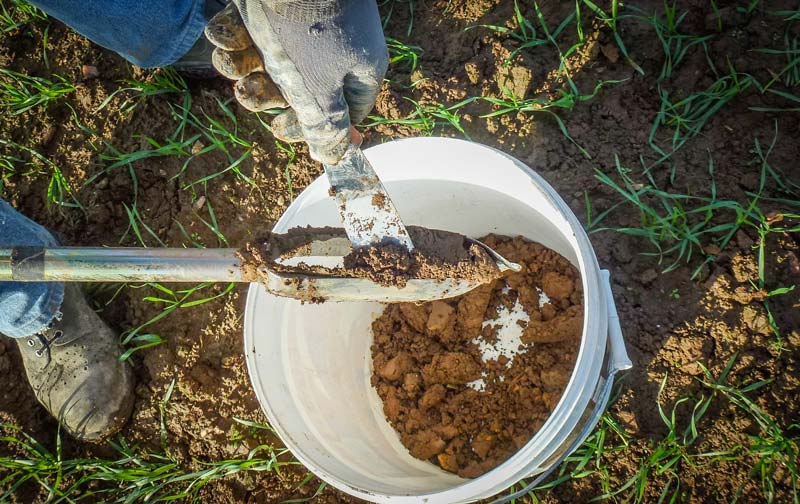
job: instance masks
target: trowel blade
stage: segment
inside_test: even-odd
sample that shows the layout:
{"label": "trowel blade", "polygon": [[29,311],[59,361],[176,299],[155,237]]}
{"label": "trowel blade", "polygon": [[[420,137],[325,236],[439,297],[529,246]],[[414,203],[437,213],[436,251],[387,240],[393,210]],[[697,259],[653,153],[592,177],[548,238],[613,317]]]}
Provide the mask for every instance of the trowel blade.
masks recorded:
{"label": "trowel blade", "polygon": [[369,279],[312,276],[261,271],[262,275],[260,282],[270,292],[278,296],[298,299],[305,302],[350,302],[365,301],[386,303],[407,302],[424,302],[455,297],[465,294],[480,285],[479,283],[452,279],[442,280],[410,279],[404,287],[378,285]]}
{"label": "trowel blade", "polygon": [[379,178],[359,147],[351,145],[344,157],[337,165],[325,165],[325,170],[338,206],[343,225],[354,249],[371,246],[377,246],[389,244],[400,244],[411,252],[415,247],[390,198]]}

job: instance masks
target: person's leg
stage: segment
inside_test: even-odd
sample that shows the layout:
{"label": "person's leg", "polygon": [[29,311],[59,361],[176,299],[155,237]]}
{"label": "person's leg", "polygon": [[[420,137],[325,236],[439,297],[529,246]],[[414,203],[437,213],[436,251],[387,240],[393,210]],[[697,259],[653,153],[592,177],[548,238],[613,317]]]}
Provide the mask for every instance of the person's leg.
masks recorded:
{"label": "person's leg", "polygon": [[[35,334],[47,328],[59,310],[64,298],[64,285],[57,283],[30,283],[0,282],[0,333],[13,338],[21,338]],[[55,246],[58,242],[46,229],[20,214],[4,201],[0,199],[0,246]]]}
{"label": "person's leg", "polygon": [[29,0],[49,15],[58,19],[97,44],[116,52],[138,66],[146,68],[168,66],[180,59],[197,43],[209,18],[221,8],[223,0]]}
{"label": "person's leg", "polygon": [[[0,333],[14,337],[20,351],[28,380],[39,402],[57,419],[65,430],[80,439],[95,440],[106,437],[119,430],[130,415],[133,405],[133,375],[127,363],[119,362],[120,350],[117,337],[90,307],[77,284],[0,282]],[[0,246],[57,246],[57,242],[46,229],[23,216],[0,199]]]}

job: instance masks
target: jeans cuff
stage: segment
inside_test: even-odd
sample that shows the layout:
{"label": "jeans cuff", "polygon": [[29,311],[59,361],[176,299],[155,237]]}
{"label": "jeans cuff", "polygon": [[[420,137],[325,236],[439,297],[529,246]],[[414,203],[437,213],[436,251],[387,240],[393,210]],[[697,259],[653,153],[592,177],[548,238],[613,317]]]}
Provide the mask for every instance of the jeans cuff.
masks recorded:
{"label": "jeans cuff", "polygon": [[36,316],[17,325],[12,329],[8,329],[3,332],[6,336],[13,338],[24,338],[41,332],[47,329],[60,310],[64,300],[64,284],[52,284],[52,288],[49,291],[47,299],[42,302],[41,307]]}
{"label": "jeans cuff", "polygon": [[197,41],[202,37],[207,21],[205,14],[205,2],[196,2],[196,6],[190,18],[187,22],[187,28],[184,32],[183,38],[172,45],[172,50],[167,53],[158,60],[132,62],[136,65],[142,68],[162,68],[167,67],[176,62],[189,52]]}

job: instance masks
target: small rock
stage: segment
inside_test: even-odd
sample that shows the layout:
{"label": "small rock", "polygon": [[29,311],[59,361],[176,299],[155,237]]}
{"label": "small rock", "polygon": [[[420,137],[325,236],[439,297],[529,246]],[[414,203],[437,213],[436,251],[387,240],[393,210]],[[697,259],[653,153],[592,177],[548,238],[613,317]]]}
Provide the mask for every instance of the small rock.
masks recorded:
{"label": "small rock", "polygon": [[198,140],[193,143],[191,150],[191,154],[193,155],[197,155],[205,146],[200,140]]}
{"label": "small rock", "polygon": [[766,214],[766,218],[769,224],[773,224],[778,223],[783,221],[785,216],[780,212],[776,210],[772,210]]}
{"label": "small rock", "polygon": [[635,433],[639,431],[638,423],[634,413],[626,410],[622,410],[618,412],[617,411],[616,416],[623,428],[630,433]]}
{"label": "small rock", "polygon": [[712,255],[714,256],[718,255],[721,251],[720,247],[715,244],[709,244],[703,248],[704,252],[708,255]]}
{"label": "small rock", "polygon": [[745,325],[752,331],[758,334],[767,335],[772,331],[767,317],[759,307],[752,305],[744,306],[742,313],[742,319]]}
{"label": "small rock", "polygon": [[477,454],[481,459],[485,459],[494,444],[496,437],[493,435],[485,432],[480,434],[472,441],[471,446],[473,452]]}
{"label": "small rock", "polygon": [[612,248],[612,255],[614,259],[623,264],[629,263],[632,259],[633,255],[630,249],[626,240],[616,240]]}
{"label": "small rock", "polygon": [[445,397],[447,391],[445,387],[440,384],[436,384],[425,392],[419,401],[419,409],[426,410],[440,403]]}
{"label": "small rock", "polygon": [[202,195],[194,202],[193,207],[196,211],[198,211],[205,205],[206,201],[206,197]]}
{"label": "small rock", "polygon": [[415,362],[412,356],[405,352],[401,352],[386,363],[383,367],[378,370],[378,374],[383,378],[390,381],[395,381],[403,378],[405,374],[413,368]]}
{"label": "small rock", "polygon": [[637,280],[643,284],[647,285],[651,283],[658,278],[658,273],[654,268],[650,268],[646,270],[637,275]]}
{"label": "small rock", "polygon": [[86,65],[86,64],[82,66],[82,76],[84,80],[88,80],[96,78],[99,76],[99,72],[96,66],[92,65]]}
{"label": "small rock", "polygon": [[440,466],[444,469],[450,472],[457,473],[459,468],[455,454],[447,453],[443,453],[436,456]]}
{"label": "small rock", "polygon": [[790,333],[789,333],[787,337],[787,341],[793,346],[797,348],[800,348],[800,330],[795,330]]}
{"label": "small rock", "polygon": [[42,144],[45,146],[49,145],[53,140],[58,130],[57,126],[52,125],[47,128],[44,134],[42,140]]}
{"label": "small rock", "polygon": [[619,48],[614,44],[604,44],[599,47],[602,53],[612,64],[618,62],[620,54]]}
{"label": "small rock", "polygon": [[481,76],[479,70],[477,66],[474,62],[469,62],[465,64],[465,70],[467,74],[469,80],[473,85],[477,85],[481,80]]}
{"label": "small rock", "polygon": [[422,381],[421,377],[419,373],[407,373],[404,378],[403,387],[404,390],[409,393],[413,393],[417,391],[420,386]]}
{"label": "small rock", "polygon": [[434,332],[442,332],[450,324],[451,320],[455,313],[455,309],[447,303],[443,301],[435,301],[431,304],[432,308],[427,323],[427,330]]}
{"label": "small rock", "polygon": [[167,174],[166,170],[162,169],[159,169],[159,175],[162,177],[167,177],[168,174]]}

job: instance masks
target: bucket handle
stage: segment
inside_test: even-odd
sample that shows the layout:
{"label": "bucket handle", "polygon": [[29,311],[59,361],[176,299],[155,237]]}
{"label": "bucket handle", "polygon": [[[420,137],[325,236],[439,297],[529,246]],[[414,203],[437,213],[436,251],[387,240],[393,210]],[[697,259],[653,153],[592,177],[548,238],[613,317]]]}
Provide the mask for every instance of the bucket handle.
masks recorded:
{"label": "bucket handle", "polygon": [[608,365],[605,376],[601,375],[601,381],[595,394],[595,406],[590,419],[574,441],[554,462],[523,489],[512,494],[490,502],[490,504],[505,504],[513,500],[525,496],[551,474],[571,454],[585,441],[595,428],[606,409],[611,395],[615,377],[618,372],[632,369],[632,363],[626,351],[620,323],[610,284],[610,275],[608,270],[601,270],[601,283],[605,293],[608,315],[608,335],[609,349],[607,355],[608,359]]}

